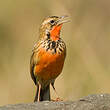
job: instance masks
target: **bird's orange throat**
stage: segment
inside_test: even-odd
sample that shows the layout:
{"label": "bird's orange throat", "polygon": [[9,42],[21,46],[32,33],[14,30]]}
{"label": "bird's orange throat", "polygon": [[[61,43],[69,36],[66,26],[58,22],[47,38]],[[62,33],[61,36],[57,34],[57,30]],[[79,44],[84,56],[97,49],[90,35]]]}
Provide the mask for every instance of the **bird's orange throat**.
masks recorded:
{"label": "bird's orange throat", "polygon": [[50,33],[50,35],[53,41],[54,40],[55,41],[59,39],[60,35],[60,32],[62,25],[63,24],[56,26],[53,27]]}

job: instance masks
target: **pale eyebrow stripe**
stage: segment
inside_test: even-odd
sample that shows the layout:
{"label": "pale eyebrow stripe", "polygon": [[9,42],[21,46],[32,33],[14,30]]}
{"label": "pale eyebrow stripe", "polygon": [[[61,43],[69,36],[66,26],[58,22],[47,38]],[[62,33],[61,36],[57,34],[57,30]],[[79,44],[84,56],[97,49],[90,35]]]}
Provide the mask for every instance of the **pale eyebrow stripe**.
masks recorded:
{"label": "pale eyebrow stripe", "polygon": [[48,23],[49,23],[50,19],[46,20],[42,23],[44,25]]}

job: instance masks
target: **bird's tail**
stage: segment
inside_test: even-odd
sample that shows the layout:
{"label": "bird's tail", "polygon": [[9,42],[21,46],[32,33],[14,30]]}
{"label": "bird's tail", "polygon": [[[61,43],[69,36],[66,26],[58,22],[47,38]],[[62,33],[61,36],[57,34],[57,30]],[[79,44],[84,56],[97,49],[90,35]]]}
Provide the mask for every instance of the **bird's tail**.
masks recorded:
{"label": "bird's tail", "polygon": [[[40,97],[39,101],[43,101],[48,100],[50,101],[50,85],[49,85],[45,88],[41,88],[40,91]],[[39,85],[38,85],[35,98],[34,101],[34,102],[38,101],[38,97],[39,89]]]}

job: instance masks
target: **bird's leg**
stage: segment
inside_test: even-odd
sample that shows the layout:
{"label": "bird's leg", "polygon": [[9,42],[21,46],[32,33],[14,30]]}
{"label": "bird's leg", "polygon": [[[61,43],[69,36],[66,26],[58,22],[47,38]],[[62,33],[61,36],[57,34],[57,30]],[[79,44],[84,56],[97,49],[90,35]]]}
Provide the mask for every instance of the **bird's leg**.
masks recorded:
{"label": "bird's leg", "polygon": [[56,100],[51,100],[54,101],[62,101],[60,98],[60,97],[56,90],[54,86],[54,84],[51,84],[53,88],[53,90],[54,90],[57,97]]}
{"label": "bird's leg", "polygon": [[38,103],[40,100],[40,96],[41,88],[41,84],[39,82],[39,86],[38,90],[39,88],[38,95],[38,101],[37,99]]}

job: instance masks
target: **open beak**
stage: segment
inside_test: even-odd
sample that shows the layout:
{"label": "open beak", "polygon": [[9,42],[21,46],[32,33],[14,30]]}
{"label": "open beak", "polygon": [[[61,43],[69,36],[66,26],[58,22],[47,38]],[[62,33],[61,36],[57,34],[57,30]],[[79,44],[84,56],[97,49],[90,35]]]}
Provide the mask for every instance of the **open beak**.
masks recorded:
{"label": "open beak", "polygon": [[61,16],[58,21],[58,25],[60,25],[67,22],[70,22],[70,20],[68,16],[66,14],[65,16]]}

